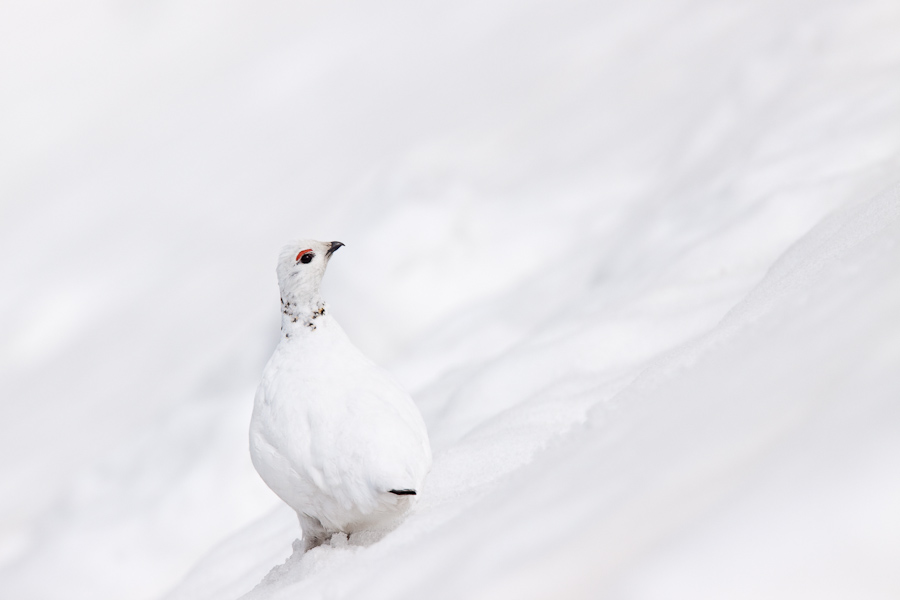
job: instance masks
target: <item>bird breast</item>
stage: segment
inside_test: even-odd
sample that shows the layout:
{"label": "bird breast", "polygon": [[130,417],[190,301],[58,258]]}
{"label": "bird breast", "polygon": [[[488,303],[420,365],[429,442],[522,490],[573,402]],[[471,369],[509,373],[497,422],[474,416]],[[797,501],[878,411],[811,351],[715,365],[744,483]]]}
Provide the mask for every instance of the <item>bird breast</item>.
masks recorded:
{"label": "bird breast", "polygon": [[425,426],[412,400],[385,372],[367,359],[335,327],[320,328],[310,335],[282,341],[266,367],[257,395],[251,427],[251,453],[255,465],[266,483],[291,506],[299,511],[339,513],[343,511],[364,514],[379,510],[385,502],[396,503],[396,498],[386,498],[389,489],[414,489],[420,486],[430,466],[431,459]]}

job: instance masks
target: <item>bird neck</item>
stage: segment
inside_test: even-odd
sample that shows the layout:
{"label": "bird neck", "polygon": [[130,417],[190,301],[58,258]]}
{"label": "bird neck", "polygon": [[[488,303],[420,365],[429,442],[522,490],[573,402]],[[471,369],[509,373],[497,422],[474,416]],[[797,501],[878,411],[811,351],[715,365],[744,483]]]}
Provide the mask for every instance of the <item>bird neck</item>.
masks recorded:
{"label": "bird neck", "polygon": [[281,330],[285,337],[289,338],[304,332],[316,331],[317,320],[323,317],[327,311],[327,305],[317,294],[313,299],[299,300],[291,294],[283,294],[281,299],[282,311]]}

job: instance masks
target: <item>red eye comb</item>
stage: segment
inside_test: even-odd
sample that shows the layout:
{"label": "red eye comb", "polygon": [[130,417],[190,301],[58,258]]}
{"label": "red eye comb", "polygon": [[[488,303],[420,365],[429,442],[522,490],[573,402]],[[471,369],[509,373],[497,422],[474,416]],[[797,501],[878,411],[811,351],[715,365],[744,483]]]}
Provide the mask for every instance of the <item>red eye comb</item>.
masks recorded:
{"label": "red eye comb", "polygon": [[298,254],[295,259],[295,261],[297,261],[305,254],[312,252],[312,249],[304,249],[306,250],[301,250]]}

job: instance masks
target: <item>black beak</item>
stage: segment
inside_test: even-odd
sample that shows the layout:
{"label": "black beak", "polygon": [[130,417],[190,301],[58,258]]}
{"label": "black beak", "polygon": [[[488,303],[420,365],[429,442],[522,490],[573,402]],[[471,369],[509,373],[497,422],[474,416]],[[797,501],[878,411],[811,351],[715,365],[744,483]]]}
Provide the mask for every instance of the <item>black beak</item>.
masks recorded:
{"label": "black beak", "polygon": [[330,247],[326,252],[326,257],[330,257],[331,253],[332,254],[338,249],[345,245],[341,242],[337,241],[334,241],[330,243]]}

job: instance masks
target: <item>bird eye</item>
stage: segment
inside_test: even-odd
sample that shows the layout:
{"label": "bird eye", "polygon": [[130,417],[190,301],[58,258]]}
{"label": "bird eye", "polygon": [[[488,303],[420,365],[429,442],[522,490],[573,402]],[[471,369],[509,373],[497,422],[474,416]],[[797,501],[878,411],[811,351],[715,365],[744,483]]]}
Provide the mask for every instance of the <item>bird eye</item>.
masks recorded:
{"label": "bird eye", "polygon": [[298,254],[295,259],[296,261],[301,262],[305,264],[311,262],[315,255],[311,248],[305,250],[301,250]]}

